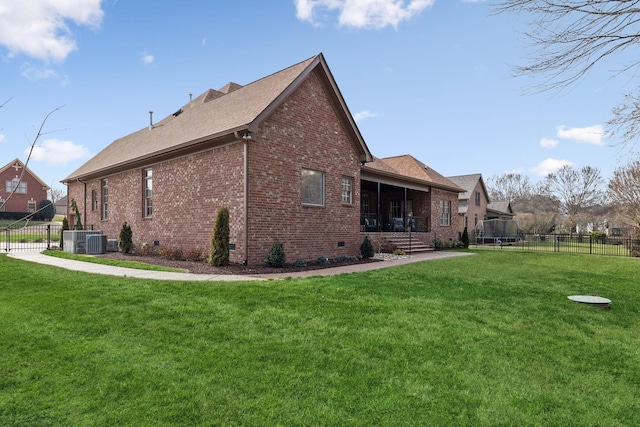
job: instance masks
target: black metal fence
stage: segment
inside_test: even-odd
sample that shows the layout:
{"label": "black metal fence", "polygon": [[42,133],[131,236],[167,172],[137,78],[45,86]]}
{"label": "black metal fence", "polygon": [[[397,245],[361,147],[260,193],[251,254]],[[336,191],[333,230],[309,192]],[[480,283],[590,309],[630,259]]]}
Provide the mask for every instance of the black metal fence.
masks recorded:
{"label": "black metal fence", "polygon": [[8,227],[1,230],[3,234],[0,238],[0,253],[4,253],[20,251],[40,251],[53,248],[60,245],[60,231],[62,227],[60,224],[48,224],[26,225]]}
{"label": "black metal fence", "polygon": [[556,234],[522,234],[517,241],[503,242],[499,240],[486,244],[479,244],[475,247],[492,248],[503,250],[514,250],[548,252],[574,253],[617,256],[640,256],[640,239],[617,237],[582,235]]}

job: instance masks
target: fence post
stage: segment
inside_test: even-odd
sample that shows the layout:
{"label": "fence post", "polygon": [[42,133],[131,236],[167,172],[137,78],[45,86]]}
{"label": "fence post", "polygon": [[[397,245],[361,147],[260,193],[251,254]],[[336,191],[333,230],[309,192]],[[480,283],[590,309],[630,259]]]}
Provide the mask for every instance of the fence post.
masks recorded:
{"label": "fence post", "polygon": [[593,254],[592,249],[593,236],[590,233],[589,238],[590,242],[588,243],[590,243],[589,248],[589,254]]}
{"label": "fence post", "polygon": [[10,247],[9,248],[10,242],[10,230],[7,226],[5,234],[5,252],[8,253],[9,253]]}
{"label": "fence post", "polygon": [[47,250],[50,250],[51,235],[50,230],[51,232],[51,225],[49,224],[47,224]]}

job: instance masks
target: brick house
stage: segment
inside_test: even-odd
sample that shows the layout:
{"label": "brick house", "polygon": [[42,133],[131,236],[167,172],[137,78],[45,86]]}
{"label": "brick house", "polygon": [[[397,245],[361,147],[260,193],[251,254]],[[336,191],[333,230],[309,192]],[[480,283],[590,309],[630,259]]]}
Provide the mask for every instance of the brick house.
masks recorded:
{"label": "brick house", "polygon": [[460,219],[458,232],[461,236],[465,227],[466,227],[471,236],[479,221],[490,219],[512,219],[514,214],[509,201],[497,201],[493,202],[489,199],[488,192],[486,188],[481,174],[480,173],[448,177],[448,178],[464,190],[459,196],[458,214]]}
{"label": "brick house", "polygon": [[[0,169],[0,181],[3,185],[0,194],[0,211],[7,212],[31,213],[36,211],[40,202],[47,199],[47,192],[49,188],[41,179],[22,162],[18,159],[15,159]],[[12,192],[14,193],[9,197]]]}
{"label": "brick house", "polygon": [[487,206],[490,202],[486,188],[481,174],[477,173],[473,174],[447,177],[464,190],[459,196],[458,215],[460,219],[458,229],[460,236],[466,226],[471,236],[478,222],[487,219]]}
{"label": "brick house", "polygon": [[[68,186],[68,200],[76,200],[85,228],[100,229],[111,238],[116,238],[124,221],[131,225],[134,244],[208,250],[217,211],[224,206],[230,210],[230,262],[262,263],[276,238],[282,243],[289,263],[295,259],[314,260],[319,256],[333,257],[357,255],[365,232],[361,227],[361,174],[367,173],[372,182],[386,174],[376,172],[372,156],[353,119],[323,56],[320,54],[244,86],[231,82],[219,90],[209,90],[158,122],[115,141],[62,181]],[[414,177],[406,176],[406,183],[416,181]],[[397,174],[395,183],[402,183],[401,175]]]}

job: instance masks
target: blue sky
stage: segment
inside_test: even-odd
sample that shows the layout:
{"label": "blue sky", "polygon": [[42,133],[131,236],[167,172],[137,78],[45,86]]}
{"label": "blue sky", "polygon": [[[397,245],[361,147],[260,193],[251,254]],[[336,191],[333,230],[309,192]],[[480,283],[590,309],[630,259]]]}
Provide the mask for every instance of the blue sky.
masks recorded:
{"label": "blue sky", "polygon": [[0,1],[0,103],[12,98],[0,111],[0,165],[17,158],[23,160],[43,118],[56,107],[64,107],[50,116],[28,166],[48,184],[63,189],[60,181],[112,141],[148,125],[150,109],[158,121],[209,88],[218,89],[230,81],[244,85],[322,52],[373,155],[380,157],[411,154],[445,176],[482,173],[485,178],[506,172],[521,172],[535,181],[566,163],[599,168],[606,180],[629,152],[612,147],[617,141],[604,135],[604,123],[611,118],[611,110],[635,84],[630,75],[609,79],[611,66],[593,72],[579,84],[559,94],[526,94],[526,89],[535,81],[512,77],[511,65],[522,64],[532,52],[521,34],[526,28],[526,18],[491,14],[491,7],[483,1],[441,0],[305,0],[204,2],[200,1],[48,0],[33,2]]}

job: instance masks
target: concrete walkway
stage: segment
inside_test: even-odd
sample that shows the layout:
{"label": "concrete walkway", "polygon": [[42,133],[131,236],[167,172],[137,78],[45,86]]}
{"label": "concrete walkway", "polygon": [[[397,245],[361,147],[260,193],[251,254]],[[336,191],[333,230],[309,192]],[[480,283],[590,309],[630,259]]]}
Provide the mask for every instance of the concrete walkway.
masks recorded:
{"label": "concrete walkway", "polygon": [[91,263],[48,256],[37,252],[10,252],[8,256],[17,259],[64,268],[69,270],[123,277],[131,277],[145,279],[184,281],[241,281],[292,278],[301,278],[317,276],[325,276],[373,270],[418,262],[473,255],[472,253],[441,251],[421,253],[400,258],[392,259],[376,262],[335,267],[309,271],[258,275],[198,274],[142,270]]}

